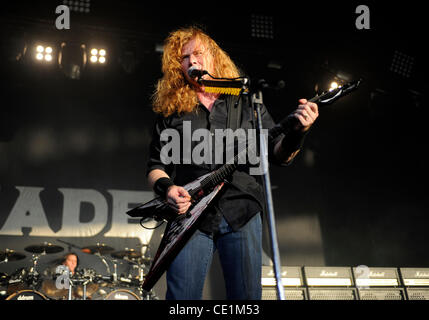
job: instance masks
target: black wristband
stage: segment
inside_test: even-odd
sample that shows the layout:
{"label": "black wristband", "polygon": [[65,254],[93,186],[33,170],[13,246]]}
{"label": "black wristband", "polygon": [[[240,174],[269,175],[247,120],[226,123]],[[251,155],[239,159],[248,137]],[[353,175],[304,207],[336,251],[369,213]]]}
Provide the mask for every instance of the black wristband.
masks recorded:
{"label": "black wristband", "polygon": [[302,148],[306,136],[308,132],[308,131],[304,132],[296,131],[292,131],[287,134],[286,134],[281,143],[282,148],[283,152],[290,153],[292,153],[297,150]]}
{"label": "black wristband", "polygon": [[160,178],[155,182],[155,183],[153,187],[155,193],[165,198],[167,193],[168,188],[173,185],[174,185],[173,181],[170,178],[164,177]]}

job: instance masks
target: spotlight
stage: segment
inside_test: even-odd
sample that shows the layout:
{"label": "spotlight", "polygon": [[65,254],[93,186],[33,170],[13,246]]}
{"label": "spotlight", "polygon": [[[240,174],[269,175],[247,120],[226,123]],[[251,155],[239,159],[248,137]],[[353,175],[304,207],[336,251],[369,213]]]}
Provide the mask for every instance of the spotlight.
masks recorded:
{"label": "spotlight", "polygon": [[338,84],[336,81],[332,81],[330,85],[330,89],[329,90],[331,91],[337,88],[338,88],[339,85]]}
{"label": "spotlight", "polygon": [[274,39],[274,20],[272,16],[268,16],[252,14],[251,17],[251,36],[255,38],[270,39]]}
{"label": "spotlight", "polygon": [[96,63],[104,64],[106,61],[106,50],[101,48],[102,49],[93,48],[90,50],[91,58],[90,56],[90,61],[95,64]]}
{"label": "spotlight", "polygon": [[36,60],[41,62],[44,61],[48,63],[50,63],[53,59],[54,50],[53,49],[51,46],[44,47],[44,46],[39,44],[35,46],[35,52],[34,56]]}
{"label": "spotlight", "polygon": [[69,6],[70,10],[79,13],[84,13],[88,14],[90,11],[90,0],[82,0],[78,1],[74,0],[67,1],[69,0],[63,0],[63,4]]}
{"label": "spotlight", "polygon": [[410,78],[415,60],[414,57],[397,50],[395,50],[390,70],[391,71],[400,75],[406,78]]}

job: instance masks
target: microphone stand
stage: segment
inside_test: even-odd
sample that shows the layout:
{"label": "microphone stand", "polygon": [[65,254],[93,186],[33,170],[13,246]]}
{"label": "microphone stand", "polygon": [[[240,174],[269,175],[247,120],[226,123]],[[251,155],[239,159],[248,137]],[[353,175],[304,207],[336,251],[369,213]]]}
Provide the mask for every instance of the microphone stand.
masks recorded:
{"label": "microphone stand", "polygon": [[259,136],[259,152],[261,164],[263,171],[263,183],[265,191],[265,196],[267,204],[268,218],[268,224],[270,236],[270,241],[272,252],[274,272],[276,281],[277,294],[278,300],[285,300],[285,296],[281,276],[281,271],[280,256],[278,246],[277,234],[275,226],[275,216],[271,188],[271,184],[268,167],[268,148],[265,137],[262,133],[263,125],[262,127],[261,107],[263,103],[262,91],[258,88],[252,93],[250,89],[250,80],[245,77],[233,78],[235,79],[218,78],[214,77],[207,73],[212,78],[216,80],[228,80],[226,81],[210,81],[201,79],[202,73],[199,77],[198,82],[202,84],[207,84],[211,86],[215,86],[224,87],[226,83],[235,87],[242,87],[240,93],[251,94],[251,106],[257,118],[256,128]]}
{"label": "microphone stand", "polygon": [[252,110],[256,111],[257,121],[257,132],[259,132],[259,147],[260,151],[259,153],[261,164],[263,171],[263,182],[267,205],[268,224],[270,236],[270,241],[272,252],[274,272],[276,281],[277,294],[278,300],[285,300],[284,291],[281,276],[281,271],[280,256],[278,246],[277,233],[275,225],[275,216],[271,188],[271,184],[268,166],[268,148],[265,137],[262,133],[262,126],[261,107],[263,103],[262,92],[258,88],[257,92],[251,94],[251,100]]}

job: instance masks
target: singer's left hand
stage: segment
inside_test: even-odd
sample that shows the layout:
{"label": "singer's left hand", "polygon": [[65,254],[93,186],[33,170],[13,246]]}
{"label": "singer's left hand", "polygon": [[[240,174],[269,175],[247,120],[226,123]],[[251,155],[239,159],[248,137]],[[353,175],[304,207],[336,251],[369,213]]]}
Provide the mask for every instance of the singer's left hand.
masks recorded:
{"label": "singer's left hand", "polygon": [[317,118],[319,114],[318,111],[318,107],[316,103],[310,102],[305,99],[301,99],[298,101],[300,104],[296,110],[292,113],[299,121],[299,123],[295,129],[300,130],[303,132],[308,131]]}

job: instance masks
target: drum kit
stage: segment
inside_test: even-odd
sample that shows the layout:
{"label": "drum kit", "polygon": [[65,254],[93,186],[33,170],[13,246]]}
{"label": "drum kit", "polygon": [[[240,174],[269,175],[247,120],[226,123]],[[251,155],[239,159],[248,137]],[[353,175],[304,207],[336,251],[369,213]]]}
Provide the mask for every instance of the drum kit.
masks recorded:
{"label": "drum kit", "polygon": [[[99,243],[81,248],[73,245],[84,253],[96,256],[106,268],[107,274],[98,274],[94,268],[80,268],[71,273],[67,267],[57,260],[55,265],[48,268],[43,272],[39,272],[40,257],[65,251],[63,247],[47,242],[28,246],[23,249],[32,254],[32,266],[18,269],[10,275],[0,272],[0,291],[6,300],[158,300],[153,291],[147,292],[141,288],[152,259],[134,249],[127,248],[119,251],[103,243]],[[26,254],[7,249],[0,252],[0,264],[26,259]],[[118,274],[118,265],[128,265],[126,273]],[[71,244],[61,241],[69,245],[69,250]]]}

